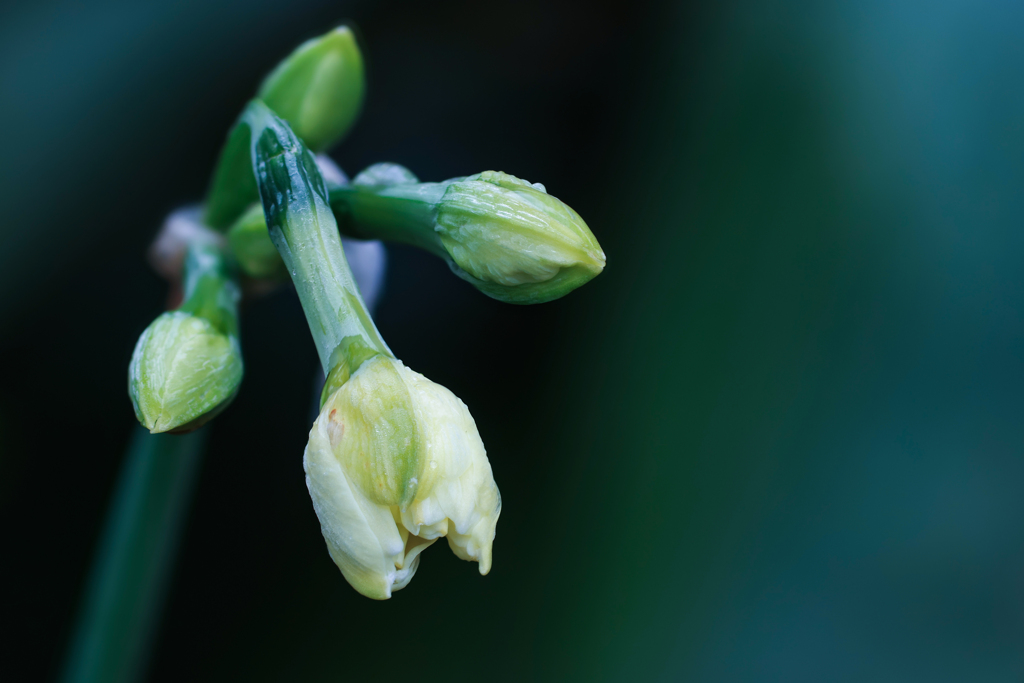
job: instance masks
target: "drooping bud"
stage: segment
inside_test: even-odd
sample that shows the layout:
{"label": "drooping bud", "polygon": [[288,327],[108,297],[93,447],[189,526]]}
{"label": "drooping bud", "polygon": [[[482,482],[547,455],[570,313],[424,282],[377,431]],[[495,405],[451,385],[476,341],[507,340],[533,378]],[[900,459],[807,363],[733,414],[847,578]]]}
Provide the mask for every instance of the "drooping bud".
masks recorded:
{"label": "drooping bud", "polygon": [[206,243],[190,246],[185,262],[185,303],[177,310],[162,314],[141,335],[136,345],[129,368],[129,392],[138,420],[153,433],[191,431],[215,416],[229,404],[237,392],[243,373],[243,366],[237,330],[237,313],[238,289],[226,273],[222,254],[215,245]]}
{"label": "drooping bud", "polygon": [[384,344],[354,284],[328,202],[328,189],[311,153],[285,124],[258,100],[249,105],[245,117],[253,132],[252,159],[271,236],[291,274],[327,377],[321,412],[311,431],[304,459],[307,483],[330,554],[348,581],[362,594],[383,600],[410,581],[423,548],[444,535],[457,556],[478,562],[481,573],[489,571],[495,526],[500,510],[500,499],[476,426],[464,405],[452,393],[404,367]]}
{"label": "drooping bud", "polygon": [[495,170],[439,183],[417,183],[411,173],[404,175],[392,165],[377,165],[359,174],[350,186],[331,189],[331,203],[344,233],[359,237],[400,241],[426,249],[446,259],[454,272],[489,296],[505,302],[521,304],[540,303],[557,299],[582,285],[604,270],[605,256],[589,228],[574,210],[547,193],[543,185],[531,183]]}
{"label": "drooping bud", "polygon": [[327,399],[312,429],[304,458],[306,481],[332,558],[353,587],[368,598],[385,599],[408,583],[418,566],[420,552],[444,535],[454,553],[462,559],[478,562],[480,574],[488,573],[491,563],[491,549],[501,504],[484,448],[468,410],[451,392],[405,367],[400,361],[380,355],[363,363],[356,372]]}

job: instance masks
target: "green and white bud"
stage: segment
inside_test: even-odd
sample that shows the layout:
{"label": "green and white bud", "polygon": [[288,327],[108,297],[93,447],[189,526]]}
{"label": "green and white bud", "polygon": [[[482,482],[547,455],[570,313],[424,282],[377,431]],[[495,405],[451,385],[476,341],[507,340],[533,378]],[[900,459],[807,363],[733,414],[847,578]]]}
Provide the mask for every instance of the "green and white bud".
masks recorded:
{"label": "green and white bud", "polygon": [[487,574],[491,565],[491,549],[502,502],[474,422],[465,405],[449,391],[405,367],[400,361],[380,355],[367,361],[327,399],[311,431],[304,457],[305,479],[331,556],[353,588],[369,598],[386,599],[409,583],[418,566],[420,553],[440,537],[447,537],[450,548],[459,558],[478,562],[480,574]]}
{"label": "green and white bud", "polygon": [[586,224],[570,207],[548,194],[543,185],[531,183],[501,172],[488,171],[449,185],[438,207],[435,230],[461,276],[492,297],[516,303],[536,303],[558,298],[587,282],[603,270],[606,260],[603,251]]}
{"label": "green and white bud", "polygon": [[237,330],[237,314],[238,288],[226,273],[223,256],[215,244],[198,243],[190,247],[185,260],[184,283],[185,301],[179,309],[160,315],[141,335],[135,347],[129,368],[129,392],[138,420],[153,433],[191,431],[214,417],[229,404],[236,394],[243,375],[243,366]]}
{"label": "green and white bud", "polygon": [[[502,172],[491,171],[437,183],[417,183],[411,173],[405,182],[392,168],[386,175],[373,167],[358,175],[351,186],[331,189],[331,203],[345,233],[368,239],[387,239],[412,244],[429,250],[446,259],[454,272],[489,296],[508,303],[531,304],[558,299],[598,275],[605,266],[605,254],[581,217],[564,203],[547,193],[543,185],[533,184]],[[374,183],[379,175],[387,180]]]}
{"label": "green and white bud", "polygon": [[[303,43],[268,75],[260,87],[258,96],[278,115],[289,122],[294,132],[314,151],[325,150],[341,140],[353,125],[361,109],[365,87],[363,59],[352,29],[342,25],[322,36]],[[204,223],[221,230],[227,229],[259,198],[251,166],[249,128],[241,121],[231,129],[215,168],[205,203]]]}
{"label": "green and white bud", "polygon": [[252,160],[271,236],[295,284],[327,378],[320,415],[313,425],[304,458],[307,485],[331,556],[349,582],[364,596],[385,600],[410,581],[422,550],[443,535],[459,558],[478,561],[481,573],[489,572],[495,525],[500,511],[500,498],[475,424],[465,406],[446,389],[407,369],[393,354],[381,338],[356,287],[328,201],[328,189],[312,154],[273,111],[257,100],[250,104],[244,117],[253,130]]}

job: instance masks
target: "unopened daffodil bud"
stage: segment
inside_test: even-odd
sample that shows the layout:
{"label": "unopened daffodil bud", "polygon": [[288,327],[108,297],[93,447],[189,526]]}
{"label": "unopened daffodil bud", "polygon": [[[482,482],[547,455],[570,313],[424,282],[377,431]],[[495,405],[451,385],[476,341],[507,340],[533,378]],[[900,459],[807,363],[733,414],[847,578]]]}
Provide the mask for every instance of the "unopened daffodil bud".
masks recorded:
{"label": "unopened daffodil bud", "polygon": [[[258,95],[275,113],[287,121],[309,149],[319,152],[330,147],[342,139],[352,127],[362,107],[365,85],[363,60],[353,31],[347,26],[341,26],[317,38],[312,39],[299,46],[268,75],[260,87]],[[237,124],[230,132],[215,169],[206,201],[204,221],[209,226],[223,230],[232,225],[251,204],[259,200],[250,162],[250,143],[248,126]]]}
{"label": "unopened daffodil bud", "polygon": [[585,222],[570,207],[547,193],[543,185],[533,184],[502,172],[491,171],[437,183],[417,183],[411,173],[405,182],[392,168],[387,175],[372,168],[359,175],[350,186],[331,189],[331,201],[344,233],[358,237],[386,239],[412,244],[429,250],[446,259],[454,272],[489,296],[505,302],[521,304],[540,303],[557,299],[589,281],[603,270],[606,256]]}
{"label": "unopened daffodil bud", "polygon": [[330,555],[353,587],[370,598],[385,599],[409,582],[417,566],[420,552],[443,535],[459,558],[477,561],[482,574],[490,570],[495,525],[500,511],[500,499],[477,428],[465,406],[449,391],[404,367],[381,339],[355,284],[328,201],[328,189],[312,154],[277,115],[256,99],[249,105],[244,118],[252,130],[252,160],[271,237],[291,274],[327,377],[321,411],[311,431],[304,459],[306,480]]}
{"label": "unopened daffodil bud", "polygon": [[476,425],[464,404],[449,391],[405,367],[401,362],[379,354],[366,362],[339,388],[328,397],[312,429],[304,458],[307,485],[331,556],[350,584],[363,595],[383,600],[408,583],[418,566],[420,553],[440,537],[446,537],[453,552],[462,559],[478,562],[481,575],[489,572],[496,523],[501,510],[500,498]]}
{"label": "unopened daffodil bud", "polygon": [[188,249],[184,267],[184,302],[179,309],[161,315],[140,335],[129,366],[129,392],[138,420],[153,433],[191,431],[215,416],[229,404],[236,394],[243,375],[243,365],[238,337],[237,306],[239,290],[226,272],[223,255],[215,244],[197,242]]}
{"label": "unopened daffodil bud", "polygon": [[310,150],[317,152],[327,149],[344,137],[353,125],[361,109],[364,93],[364,63],[355,35],[348,26],[342,26],[301,45],[269,74],[256,95],[279,116],[288,122],[295,134],[299,136]]}

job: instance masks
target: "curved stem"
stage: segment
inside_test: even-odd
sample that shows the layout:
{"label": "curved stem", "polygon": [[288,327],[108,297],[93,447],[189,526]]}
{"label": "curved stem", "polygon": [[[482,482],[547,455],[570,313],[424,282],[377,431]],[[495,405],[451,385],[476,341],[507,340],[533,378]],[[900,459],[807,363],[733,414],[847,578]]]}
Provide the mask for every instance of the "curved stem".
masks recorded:
{"label": "curved stem", "polygon": [[242,119],[251,126],[252,161],[271,238],[280,253],[298,292],[325,374],[329,374],[337,366],[345,366],[351,373],[366,359],[378,354],[393,355],[381,337],[367,311],[346,260],[336,222],[328,202],[327,189],[313,156],[285,123],[260,101],[253,100]]}

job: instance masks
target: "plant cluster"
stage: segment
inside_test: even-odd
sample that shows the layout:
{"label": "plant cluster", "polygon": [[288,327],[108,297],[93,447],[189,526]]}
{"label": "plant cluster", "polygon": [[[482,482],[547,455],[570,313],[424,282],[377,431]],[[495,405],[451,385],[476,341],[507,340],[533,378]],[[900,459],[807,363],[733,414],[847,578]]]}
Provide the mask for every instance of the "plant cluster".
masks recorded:
{"label": "plant cluster", "polygon": [[290,279],[298,293],[326,377],[320,412],[311,429],[303,461],[307,485],[330,554],[349,583],[364,596],[383,600],[410,582],[424,549],[443,536],[457,557],[478,562],[481,574],[487,574],[501,501],[481,439],[467,407],[449,391],[406,367],[391,351],[376,328],[347,261],[341,237],[408,243],[445,259],[453,272],[490,297],[514,304],[543,303],[563,296],[603,271],[606,256],[582,218],[541,186],[495,170],[439,182],[422,182],[408,169],[393,163],[376,163],[349,180],[323,153],[347,134],[358,117],[364,94],[363,59],[351,29],[343,26],[300,46],[268,76],[229,133],[201,210],[176,214],[159,240],[162,271],[182,285],[182,305],[159,316],[140,336],[129,367],[129,392],[139,421],[153,433],[191,431],[218,415],[236,396],[244,373],[237,310],[242,292],[260,289],[242,283],[280,284]]}

